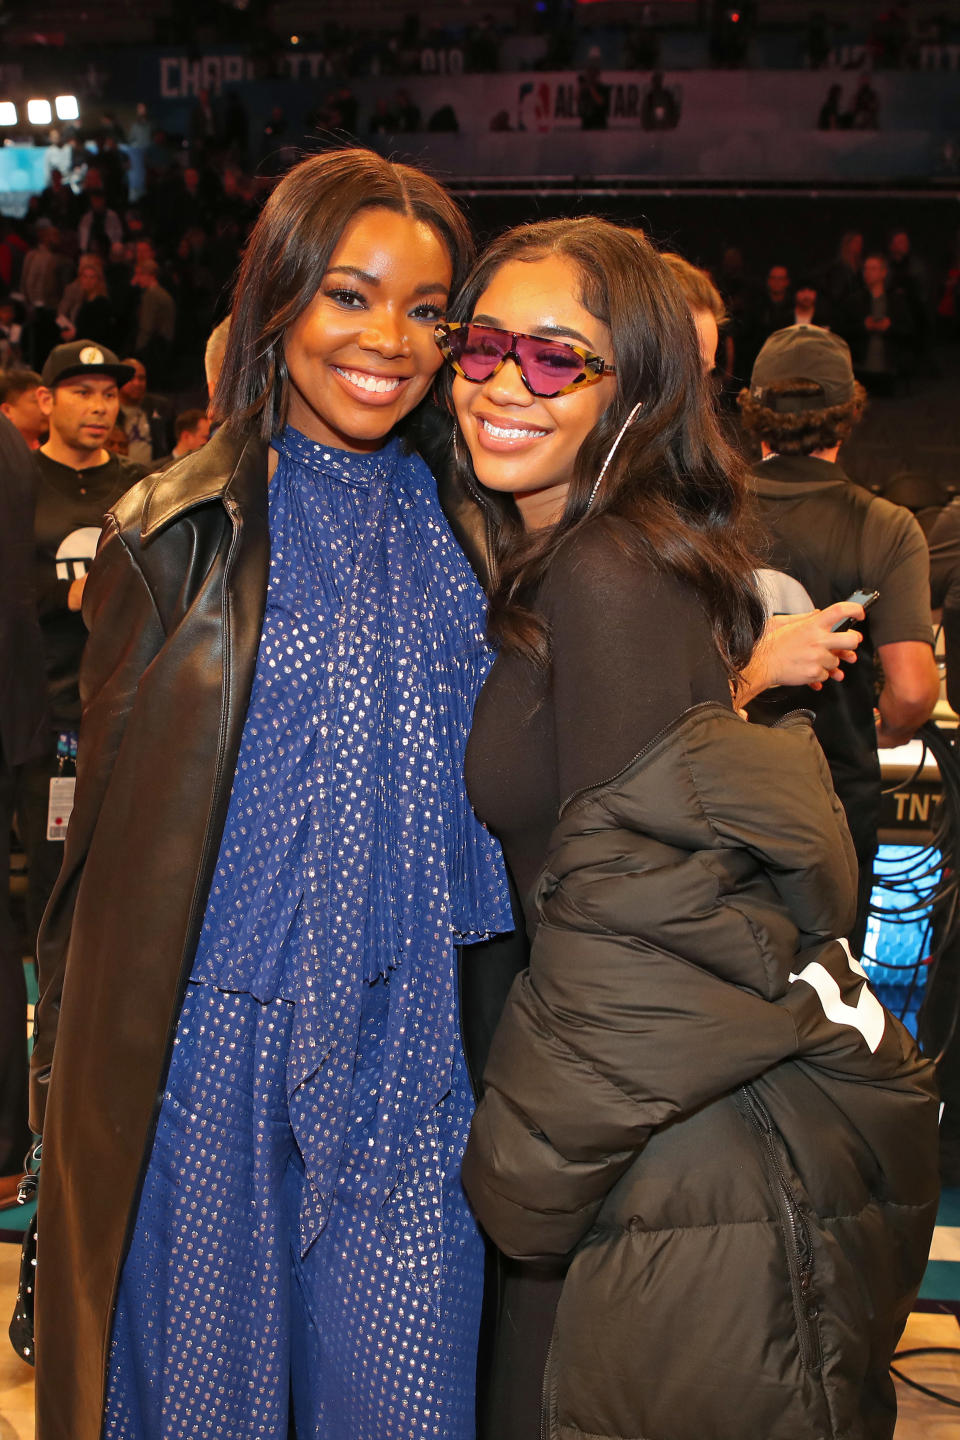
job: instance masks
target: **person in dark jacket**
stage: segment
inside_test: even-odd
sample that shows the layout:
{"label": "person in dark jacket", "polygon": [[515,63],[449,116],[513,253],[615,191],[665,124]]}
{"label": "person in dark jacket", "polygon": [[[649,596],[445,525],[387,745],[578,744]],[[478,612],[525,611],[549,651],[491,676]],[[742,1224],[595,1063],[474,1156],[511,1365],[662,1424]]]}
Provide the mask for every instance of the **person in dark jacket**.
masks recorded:
{"label": "person in dark jacket", "polygon": [[[904,745],[931,715],[939,694],[939,677],[933,653],[927,547],[921,527],[907,510],[852,484],[842,470],[841,448],[861,418],[866,396],[854,379],[849,349],[841,338],[816,327],[792,326],[771,335],[756,361],[749,386],[738,398],[745,430],[759,443],[762,454],[751,481],[769,563],[798,580],[821,608],[861,590],[879,592],[865,628],[860,658],[841,685],[827,687],[816,697],[789,692],[762,704],[770,720],[799,704],[810,708],[857,851],[860,873],[857,918],[848,938],[858,958],[865,943],[881,804],[881,779],[878,749]],[[876,689],[875,658],[883,670],[883,683]]]}
{"label": "person in dark jacket", "polygon": [[41,636],[33,589],[36,476],[30,449],[11,421],[0,413],[0,496],[3,502],[0,529],[0,1139],[0,1208],[13,1202],[30,1138],[27,1116],[26,986],[22,961],[26,947],[11,910],[8,877],[12,819],[21,806],[24,765],[44,752],[46,741],[46,685]]}
{"label": "person in dark jacket", "polygon": [[745,723],[730,698],[763,622],[742,533],[746,474],[719,431],[684,294],[648,242],[593,218],[523,227],[496,240],[472,274],[438,340],[451,366],[461,478],[487,506],[498,560],[489,620],[499,655],[477,702],[466,773],[474,805],[501,839],[518,885],[532,944],[529,969],[515,981],[492,1044],[464,1166],[464,1182],[481,1221],[505,1255],[485,1434],[495,1440],[601,1440],[642,1435],[647,1440],[890,1440],[896,1405],[887,1367],[922,1276],[937,1205],[935,1098],[930,1069],[901,1025],[883,1010],[842,939],[854,916],[857,861],[815,734],[801,714],[774,731]]}
{"label": "person in dark jacket", "polygon": [[136,487],[111,511],[83,598],[90,636],[83,674],[77,791],[60,879],[43,926],[31,1106],[43,1134],[36,1317],[38,1440],[163,1440],[321,1433],[330,1440],[472,1440],[483,1246],[458,1178],[473,1098],[459,1041],[457,946],[512,927],[500,851],[468,807],[461,757],[476,691],[488,664],[481,592],[442,514],[435,483],[407,433],[441,363],[432,335],[472,251],[464,218],[434,180],[365,151],[339,151],[308,159],[276,187],[251,238],[239,280],[215,408],[227,419],[206,447]]}

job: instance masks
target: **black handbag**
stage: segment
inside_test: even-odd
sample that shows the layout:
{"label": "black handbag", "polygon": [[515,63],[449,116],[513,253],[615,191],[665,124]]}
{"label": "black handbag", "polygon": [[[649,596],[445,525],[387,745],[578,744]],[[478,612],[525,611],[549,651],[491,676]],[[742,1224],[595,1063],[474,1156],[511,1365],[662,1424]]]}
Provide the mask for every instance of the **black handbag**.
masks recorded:
{"label": "black handbag", "polygon": [[[35,1365],[34,1316],[35,1284],[37,1257],[37,1220],[35,1212],[23,1237],[18,1286],[14,1311],[9,1328],[9,1337],[14,1350],[28,1364]],[[27,1204],[37,1196],[41,1146],[38,1142],[27,1159],[27,1170],[19,1184],[18,1203]]]}

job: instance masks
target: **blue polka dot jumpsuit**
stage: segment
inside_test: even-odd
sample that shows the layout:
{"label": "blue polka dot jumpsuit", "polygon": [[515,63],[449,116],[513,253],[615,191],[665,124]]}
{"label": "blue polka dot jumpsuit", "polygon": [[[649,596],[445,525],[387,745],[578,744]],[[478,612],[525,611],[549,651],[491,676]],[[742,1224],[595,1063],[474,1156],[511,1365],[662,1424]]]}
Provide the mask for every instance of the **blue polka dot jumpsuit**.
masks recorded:
{"label": "blue polka dot jumpsuit", "polygon": [[104,1430],[107,1440],[287,1440],[293,1423],[299,1440],[471,1440],[483,1253],[458,1177],[473,1103],[457,1033],[456,946],[512,926],[500,852],[468,808],[461,762],[476,693],[488,667],[481,595],[443,517],[427,467],[393,441],[372,457],[317,446],[288,427],[269,489],[271,569],[256,673],[203,930],[177,1028],[154,1141],[117,1297]]}

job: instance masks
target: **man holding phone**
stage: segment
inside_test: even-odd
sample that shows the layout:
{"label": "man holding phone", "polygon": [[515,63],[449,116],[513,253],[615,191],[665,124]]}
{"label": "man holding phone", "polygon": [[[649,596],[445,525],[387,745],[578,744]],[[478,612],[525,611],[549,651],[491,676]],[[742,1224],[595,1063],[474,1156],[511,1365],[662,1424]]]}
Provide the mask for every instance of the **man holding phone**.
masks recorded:
{"label": "man holding phone", "polygon": [[[763,457],[754,470],[754,489],[761,525],[769,543],[768,563],[801,581],[819,608],[853,597],[868,610],[856,664],[847,668],[842,682],[825,685],[819,692],[785,696],[785,708],[813,708],[816,728],[853,836],[860,868],[857,920],[849,944],[858,957],[864,942],[877,841],[881,788],[878,748],[904,744],[931,715],[939,694],[939,677],[933,654],[927,546],[921,529],[911,513],[851,483],[838,463],[839,449],[861,417],[866,396],[854,379],[849,349],[837,335],[816,326],[793,326],[770,335],[756,359],[749,388],[738,397],[745,429],[760,442]],[[883,668],[883,684],[876,693],[874,656]]]}

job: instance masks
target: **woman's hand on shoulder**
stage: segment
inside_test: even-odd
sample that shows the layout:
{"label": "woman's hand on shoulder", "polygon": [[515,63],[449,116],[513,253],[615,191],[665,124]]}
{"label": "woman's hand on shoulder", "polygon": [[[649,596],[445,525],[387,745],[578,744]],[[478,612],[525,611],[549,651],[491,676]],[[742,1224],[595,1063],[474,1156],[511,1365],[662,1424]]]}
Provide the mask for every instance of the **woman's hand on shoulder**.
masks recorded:
{"label": "woman's hand on shoulder", "polygon": [[771,618],[742,676],[736,699],[737,706],[742,706],[764,690],[779,685],[792,686],[807,685],[818,690],[826,680],[843,680],[842,662],[856,662],[856,650],[862,639],[861,633],[850,628],[833,629],[840,623],[864,618],[862,606],[844,600],[824,609],[797,616],[776,616]]}

